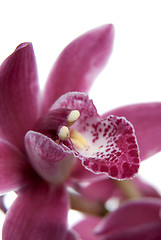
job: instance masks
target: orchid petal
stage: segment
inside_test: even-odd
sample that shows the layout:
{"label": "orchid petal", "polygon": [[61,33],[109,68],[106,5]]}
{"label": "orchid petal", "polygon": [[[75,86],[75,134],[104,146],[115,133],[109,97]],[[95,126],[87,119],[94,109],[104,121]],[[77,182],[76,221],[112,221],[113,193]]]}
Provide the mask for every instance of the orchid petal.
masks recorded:
{"label": "orchid petal", "polygon": [[94,182],[101,179],[106,179],[104,178],[108,179],[106,178],[108,177],[103,174],[101,174],[97,175],[92,172],[89,171],[83,166],[81,161],[76,161],[75,166],[74,166],[72,171],[70,177],[69,181],[73,184],[75,185],[76,184],[79,182]]}
{"label": "orchid petal", "polygon": [[20,193],[15,201],[11,207],[8,211],[3,228],[3,239],[22,240],[22,239],[35,240],[35,239],[42,240],[46,239],[47,240],[65,240],[67,231],[66,220],[67,222],[68,200],[67,195],[64,187],[60,186],[56,188],[54,186],[50,186],[45,183],[42,183],[37,186],[34,185]]}
{"label": "orchid petal", "polygon": [[37,72],[35,58],[32,45],[31,43],[23,43],[17,47],[15,51],[4,61],[0,67],[0,136],[4,138],[14,144],[18,147],[24,148],[24,142],[23,140],[25,132],[30,129],[33,125],[38,116],[38,91]]}
{"label": "orchid petal", "polygon": [[80,91],[87,92],[89,89],[93,81],[102,69],[107,61],[112,50],[112,47],[114,32],[113,26],[110,24],[98,28],[86,33],[75,40],[68,45],[60,55],[57,61],[54,66],[47,82],[43,102],[45,111],[47,110],[55,100],[63,94],[70,91]]}
{"label": "orchid petal", "polygon": [[116,179],[128,179],[133,177],[137,174],[139,167],[139,155],[138,148],[135,137],[132,125],[126,119],[117,117],[111,115],[103,121],[98,120],[94,120],[96,124],[91,121],[89,126],[90,132],[86,132],[83,136],[87,139],[87,141],[91,147],[86,149],[80,152],[83,156],[83,165],[88,169],[96,173],[108,173],[109,176]]}
{"label": "orchid petal", "polygon": [[[120,207],[115,211],[108,214],[101,223],[97,227],[95,231],[99,236],[104,235],[108,239],[122,239],[118,237],[118,236],[126,236],[126,234],[130,236],[129,240],[130,239],[138,239],[136,238],[131,238],[131,236],[135,235],[139,236],[139,233],[143,234],[147,237],[146,232],[150,233],[148,229],[151,229],[154,234],[154,232],[155,227],[159,224],[161,228],[161,219],[159,215],[160,214],[161,204],[161,200],[159,199],[152,198],[146,199],[147,198],[139,200],[127,202]],[[138,238],[141,239],[154,239],[156,238]],[[117,236],[117,237],[119,238],[113,238]],[[157,233],[158,235],[158,231],[157,229]]]}
{"label": "orchid petal", "polygon": [[68,117],[71,112],[71,110],[69,109],[63,109],[65,108],[61,109],[56,109],[52,111],[49,111],[40,118],[39,118],[34,127],[34,131],[36,131],[44,134],[52,138],[52,139],[56,138],[54,139],[58,138],[58,134],[61,127],[66,126],[68,126]]}
{"label": "orchid petal", "polygon": [[28,154],[30,163],[36,171],[38,173],[39,173],[42,178],[51,183],[59,183],[64,181],[68,176],[73,166],[74,162],[74,157],[72,153],[67,148],[66,150],[51,139],[44,135],[33,131],[29,131],[26,135],[25,138],[25,142],[26,150]]}
{"label": "orchid petal", "polygon": [[135,178],[131,180],[132,182],[144,198],[145,197],[151,197],[160,198],[161,196],[157,190],[152,186],[146,182],[142,179],[138,177]]}
{"label": "orchid petal", "polygon": [[119,116],[123,116],[132,123],[135,129],[136,135],[138,142],[140,150],[140,154],[141,160],[143,160],[153,155],[161,150],[161,103],[157,102],[153,103],[147,103],[130,105],[115,109],[103,115],[104,118],[110,114],[113,114]]}
{"label": "orchid petal", "polygon": [[118,198],[118,200],[125,201],[129,195],[127,197],[127,193],[124,189],[128,187],[132,189],[131,195],[130,194],[131,198],[133,195],[132,194],[135,194],[135,196],[150,197],[160,198],[160,194],[153,187],[146,183],[142,180],[137,177],[133,179],[121,182],[121,187],[119,182],[117,180],[109,179],[98,179],[94,181],[91,181],[88,185],[78,184],[73,185],[74,189],[85,198],[86,198],[91,201],[100,202],[106,202],[108,199],[113,198]]}
{"label": "orchid petal", "polygon": [[106,236],[102,239],[105,240],[134,240],[138,239],[149,240],[157,240],[161,239],[161,223],[155,223],[150,225],[144,226],[140,228],[129,230],[131,231],[126,230],[123,232],[114,234],[109,236],[109,235]]}
{"label": "orchid petal", "polygon": [[109,198],[113,197],[117,197],[122,198],[123,194],[121,190],[117,185],[115,181],[111,179],[105,179],[101,180],[98,180],[94,182],[92,182],[86,186],[82,185],[81,184],[77,186],[76,190],[84,197],[92,201],[97,202],[106,202]]}
{"label": "orchid petal", "polygon": [[72,135],[72,130],[74,129],[81,134],[86,143],[80,147],[73,147],[73,154],[82,160],[84,166],[89,170],[95,173],[106,173],[110,176],[117,179],[125,179],[132,178],[138,171],[140,159],[139,158],[138,146],[136,140],[133,127],[125,118],[121,118],[111,115],[103,119],[98,115],[95,107],[92,101],[88,99],[88,96],[84,93],[73,92],[62,95],[52,106],[51,109],[61,108],[65,108],[76,109],[80,112],[80,117],[72,127],[71,134]]}
{"label": "orchid petal", "polygon": [[4,203],[4,195],[0,196],[0,210],[2,210],[6,215],[7,210]]}
{"label": "orchid petal", "polygon": [[100,221],[102,219],[98,217],[93,217],[89,216],[85,218],[85,219],[73,226],[73,229],[77,232],[78,232],[81,238],[81,239],[86,240],[99,240],[103,239],[101,237],[94,234],[94,229]]}
{"label": "orchid petal", "polygon": [[65,240],[80,240],[80,236],[74,231],[71,229],[69,231],[68,229],[67,235]]}
{"label": "orchid petal", "polygon": [[16,190],[30,182],[30,174],[32,174],[32,170],[26,160],[25,156],[21,153],[12,145],[6,141],[2,140],[0,140],[0,194],[3,194],[7,192],[12,190]]}

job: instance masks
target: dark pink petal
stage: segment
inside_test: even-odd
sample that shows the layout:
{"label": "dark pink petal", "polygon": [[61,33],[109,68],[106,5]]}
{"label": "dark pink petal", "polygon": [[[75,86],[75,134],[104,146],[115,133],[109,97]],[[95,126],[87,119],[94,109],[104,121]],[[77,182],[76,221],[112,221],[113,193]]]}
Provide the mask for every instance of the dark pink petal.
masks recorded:
{"label": "dark pink petal", "polygon": [[73,154],[82,160],[84,166],[89,170],[95,173],[108,173],[112,177],[118,179],[126,179],[131,178],[138,172],[139,164],[139,152],[138,147],[135,136],[133,126],[124,118],[118,117],[111,115],[103,119],[98,115],[95,107],[92,101],[88,99],[88,97],[85,93],[73,92],[62,95],[53,105],[51,109],[62,108],[66,108],[75,109],[80,112],[80,117],[72,127],[71,130],[71,141],[73,137],[72,134],[73,129],[78,131],[86,141],[86,145],[82,147],[76,146],[74,144]]}
{"label": "dark pink petal", "polygon": [[74,163],[74,157],[70,150],[67,148],[65,149],[51,139],[44,135],[33,131],[29,131],[26,135],[25,138],[25,142],[26,150],[28,154],[30,163],[36,171],[42,178],[51,183],[57,183],[64,182],[64,181],[69,175]]}
{"label": "dark pink petal", "polygon": [[[51,107],[51,110],[62,108],[67,108],[73,110],[77,110],[80,112],[81,116],[81,118],[78,119],[78,121],[76,121],[75,125],[80,125],[80,120],[81,122],[83,121],[82,116],[87,118],[89,117],[98,116],[96,108],[93,103],[93,101],[89,99],[88,95],[82,92],[68,92],[60,97]],[[88,126],[87,124],[86,129]],[[82,126],[83,129],[84,126]],[[83,123],[81,124],[83,125]]]}
{"label": "dark pink petal", "polygon": [[34,53],[33,48],[31,43],[23,43],[17,47],[15,51],[4,61],[0,67],[0,136],[6,139],[14,144],[18,147],[24,148],[24,140],[23,140],[25,132],[29,130],[33,125],[38,116],[38,92],[37,71]]}
{"label": "dark pink petal", "polygon": [[161,196],[157,190],[152,186],[141,179],[142,178],[136,177],[138,178],[133,178],[135,179],[131,180],[132,182],[144,198],[145,197],[151,197],[160,198]]}
{"label": "dark pink petal", "polygon": [[79,160],[77,161],[76,161],[75,165],[71,173],[69,181],[73,184],[80,182],[94,182],[100,179],[106,179],[104,178],[108,179],[106,178],[108,177],[103,174],[101,174],[97,175],[92,172],[89,171],[83,166],[81,161]]}
{"label": "dark pink petal", "polygon": [[119,116],[123,116],[127,118],[133,125],[135,129],[138,142],[140,150],[140,155],[142,160],[143,160],[153,155],[161,150],[161,103],[157,102],[155,103],[149,103],[137,104],[121,107],[104,114],[104,117],[108,116],[109,114],[113,114]]}
{"label": "dark pink petal", "polygon": [[77,232],[78,232],[82,240],[102,240],[102,237],[99,236],[94,234],[94,229],[100,221],[102,219],[98,217],[93,217],[89,216],[87,217],[83,220],[74,226],[73,229]]}
{"label": "dark pink petal", "polygon": [[21,187],[30,182],[30,178],[32,173],[32,169],[30,168],[29,164],[26,159],[26,158],[23,154],[19,152],[19,150],[9,143],[8,142],[1,139],[0,142],[0,194],[3,194],[9,191],[13,190],[17,190]]}
{"label": "dark pink petal", "polygon": [[40,132],[54,139],[58,138],[58,133],[61,127],[63,126],[67,126],[68,124],[68,123],[67,119],[71,111],[70,109],[63,108],[60,108],[56,109],[49,111],[45,114],[39,119],[38,120],[35,125],[33,130],[39,132]]}
{"label": "dark pink petal", "polygon": [[4,203],[4,195],[0,196],[0,208],[5,214],[7,210]]}
{"label": "dark pink petal", "polygon": [[80,240],[80,236],[74,231],[70,229],[69,231],[68,229],[67,235],[65,240]]}
{"label": "dark pink petal", "polygon": [[73,185],[74,189],[82,195],[83,197],[96,202],[105,202],[109,199],[114,197],[119,199],[117,200],[126,200],[127,198],[126,192],[123,188],[125,182],[125,184],[126,188],[129,183],[129,187],[133,188],[134,193],[137,191],[138,194],[143,197],[153,197],[160,198],[160,195],[153,187],[146,183],[142,180],[140,178],[136,177],[136,178],[122,182],[122,189],[119,185],[117,180],[110,179],[96,179],[95,181],[91,181],[88,185],[78,184]]}
{"label": "dark pink petal", "polygon": [[111,115],[107,118],[105,120],[97,119],[96,118],[90,121],[90,126],[89,124],[88,132],[84,133],[84,135],[88,142],[90,147],[85,149],[85,151],[80,151],[80,154],[83,155],[83,165],[92,171],[96,173],[106,173],[110,176],[117,179],[125,179],[132,178],[138,172],[139,166],[139,155],[138,148],[133,129],[132,125],[125,118],[121,118],[117,117]]}
{"label": "dark pink petal", "polygon": [[135,201],[130,201],[126,203],[120,207],[115,211],[108,214],[107,216],[98,227],[96,231],[98,235],[106,235],[107,239],[115,239],[113,238],[109,238],[116,235],[121,235],[122,237],[125,232],[126,232],[130,234],[130,232],[134,233],[136,231],[137,233],[142,232],[140,233],[148,231],[148,228],[152,228],[159,224],[161,228],[161,219],[160,215],[161,205],[161,201],[160,199],[150,198],[145,199],[147,198]]}
{"label": "dark pink petal", "polygon": [[133,229],[128,231],[128,229],[120,233],[113,234],[109,236],[109,235],[103,237],[101,240],[137,240],[135,239],[142,240],[160,240],[161,238],[161,223],[156,223],[145,226],[147,225]]}
{"label": "dark pink petal", "polygon": [[47,110],[55,100],[63,94],[70,91],[80,91],[87,92],[89,89],[93,81],[101,71],[108,59],[111,52],[113,43],[114,31],[113,27],[110,23],[110,25],[105,25],[88,32],[83,35],[79,37],[68,45],[63,51],[60,55],[52,70],[47,83],[44,96],[43,104],[44,110]]}
{"label": "dark pink petal", "polygon": [[67,231],[66,226],[68,206],[68,200],[66,192],[64,186],[56,187],[45,184],[47,183],[42,183],[38,185],[34,185],[20,193],[15,201],[11,207],[8,211],[3,228],[3,239],[10,240],[10,239],[15,240],[51,240],[65,240]]}

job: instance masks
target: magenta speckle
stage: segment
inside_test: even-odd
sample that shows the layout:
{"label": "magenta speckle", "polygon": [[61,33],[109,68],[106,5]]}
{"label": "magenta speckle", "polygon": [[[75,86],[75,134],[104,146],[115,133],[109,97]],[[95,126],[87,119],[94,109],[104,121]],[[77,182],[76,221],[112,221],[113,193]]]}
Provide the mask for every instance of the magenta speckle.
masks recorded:
{"label": "magenta speckle", "polygon": [[128,143],[135,143],[135,139],[133,135],[131,138],[130,136],[127,140]]}
{"label": "magenta speckle", "polygon": [[87,159],[85,160],[84,160],[83,164],[86,166],[90,165],[89,164],[89,160]]}
{"label": "magenta speckle", "polygon": [[121,154],[121,152],[116,152],[116,156],[120,156]]}
{"label": "magenta speckle", "polygon": [[115,149],[110,152],[112,153],[116,153],[117,150]]}
{"label": "magenta speckle", "polygon": [[103,165],[102,165],[100,169],[101,172],[106,172],[107,174],[109,169],[108,166],[104,165]]}
{"label": "magenta speckle", "polygon": [[135,163],[139,163],[139,161],[140,163],[139,158],[135,157],[137,158],[133,157],[135,158],[132,158],[132,161]]}
{"label": "magenta speckle", "polygon": [[110,175],[113,177],[117,177],[118,175],[118,168],[116,166],[112,166],[110,170]]}
{"label": "magenta speckle", "polygon": [[132,144],[128,146],[129,151],[131,149],[137,148],[137,145],[136,144]]}
{"label": "magenta speckle", "polygon": [[118,119],[116,122],[117,126],[118,125],[122,123],[122,119]]}
{"label": "magenta speckle", "polygon": [[125,135],[128,134],[132,134],[133,132],[132,128],[128,129],[126,129],[123,134]]}
{"label": "magenta speckle", "polygon": [[96,163],[94,163],[91,167],[94,172],[97,171],[98,171],[98,164]]}
{"label": "magenta speckle", "polygon": [[111,159],[110,157],[110,161],[114,161],[116,158],[114,155]]}
{"label": "magenta speckle", "polygon": [[103,159],[107,162],[108,161],[109,161],[111,156],[109,154],[107,157],[106,155],[106,158]]}
{"label": "magenta speckle", "polygon": [[99,145],[99,149],[104,147],[103,146],[102,144],[100,147]]}
{"label": "magenta speckle", "polygon": [[137,150],[132,150],[128,152],[130,156],[134,157],[138,157],[138,153]]}
{"label": "magenta speckle", "polygon": [[110,148],[108,148],[104,151],[107,152],[111,151],[110,150]]}
{"label": "magenta speckle", "polygon": [[137,171],[138,167],[135,165],[130,165],[130,164],[126,162],[122,164],[124,165],[122,166],[123,168],[123,178],[129,178],[133,176]]}

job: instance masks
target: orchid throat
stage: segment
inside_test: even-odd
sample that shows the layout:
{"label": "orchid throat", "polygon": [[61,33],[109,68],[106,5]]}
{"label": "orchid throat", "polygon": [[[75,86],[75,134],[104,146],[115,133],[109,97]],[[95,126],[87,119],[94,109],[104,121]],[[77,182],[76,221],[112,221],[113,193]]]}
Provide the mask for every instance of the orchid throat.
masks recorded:
{"label": "orchid throat", "polygon": [[71,126],[77,121],[80,116],[80,112],[78,110],[75,110],[71,111],[67,119],[68,123],[68,125],[66,126],[62,126],[59,131],[58,136],[60,140],[66,140],[70,138],[70,139],[77,150],[78,149],[83,149],[88,146],[88,143],[84,137],[74,128],[70,129]]}
{"label": "orchid throat", "polygon": [[49,111],[46,115],[39,119],[34,129],[35,130],[40,132],[50,137],[58,143],[60,141],[65,141],[69,139],[70,139],[76,149],[81,149],[81,150],[88,146],[88,143],[81,133],[76,130],[73,126],[75,122],[79,119],[81,113],[77,110],[73,110],[62,108],[59,109],[56,109]]}

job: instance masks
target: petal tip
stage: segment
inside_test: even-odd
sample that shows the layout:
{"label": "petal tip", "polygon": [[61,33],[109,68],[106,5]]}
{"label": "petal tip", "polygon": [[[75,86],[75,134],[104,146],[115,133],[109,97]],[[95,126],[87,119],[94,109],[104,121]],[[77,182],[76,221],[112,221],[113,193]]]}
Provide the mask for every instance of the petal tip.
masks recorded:
{"label": "petal tip", "polygon": [[29,46],[30,46],[31,48],[32,44],[31,42],[24,42],[20,44],[16,47],[15,51],[16,51]]}

